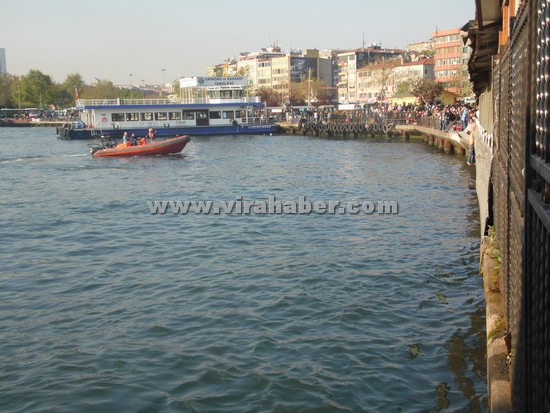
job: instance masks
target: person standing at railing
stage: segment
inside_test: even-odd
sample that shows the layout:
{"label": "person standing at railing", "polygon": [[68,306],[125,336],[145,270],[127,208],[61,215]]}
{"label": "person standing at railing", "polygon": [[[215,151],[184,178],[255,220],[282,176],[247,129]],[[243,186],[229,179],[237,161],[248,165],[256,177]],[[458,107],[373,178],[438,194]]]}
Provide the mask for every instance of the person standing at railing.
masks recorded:
{"label": "person standing at railing", "polygon": [[468,129],[466,133],[468,134],[470,138],[469,143],[469,155],[467,160],[467,164],[470,165],[475,164],[475,132],[477,125],[475,121],[475,116],[472,111],[469,114],[469,122]]}
{"label": "person standing at railing", "polygon": [[464,106],[461,116],[461,125],[463,132],[468,126],[470,117],[469,116],[469,110],[467,106]]}

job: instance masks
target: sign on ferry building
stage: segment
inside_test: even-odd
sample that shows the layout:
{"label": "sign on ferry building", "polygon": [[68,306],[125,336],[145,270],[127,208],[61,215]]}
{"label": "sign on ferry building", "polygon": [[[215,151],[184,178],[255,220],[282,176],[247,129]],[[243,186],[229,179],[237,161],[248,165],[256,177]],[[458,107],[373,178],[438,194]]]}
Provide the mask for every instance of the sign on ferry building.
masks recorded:
{"label": "sign on ferry building", "polygon": [[180,79],[180,88],[205,87],[228,86],[247,86],[247,77],[190,77]]}

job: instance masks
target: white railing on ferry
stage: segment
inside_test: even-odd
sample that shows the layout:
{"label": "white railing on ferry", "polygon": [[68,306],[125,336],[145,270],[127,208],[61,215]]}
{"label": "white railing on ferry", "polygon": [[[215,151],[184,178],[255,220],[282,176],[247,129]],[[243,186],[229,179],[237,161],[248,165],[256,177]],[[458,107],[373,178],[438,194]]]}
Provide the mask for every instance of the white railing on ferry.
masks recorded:
{"label": "white railing on ferry", "polygon": [[260,97],[246,97],[234,99],[212,98],[205,97],[207,98],[187,98],[165,99],[123,99],[119,98],[115,99],[80,99],[76,101],[76,108],[82,108],[96,106],[113,106],[130,105],[145,106],[158,105],[181,104],[213,104],[236,103],[257,103],[261,102]]}

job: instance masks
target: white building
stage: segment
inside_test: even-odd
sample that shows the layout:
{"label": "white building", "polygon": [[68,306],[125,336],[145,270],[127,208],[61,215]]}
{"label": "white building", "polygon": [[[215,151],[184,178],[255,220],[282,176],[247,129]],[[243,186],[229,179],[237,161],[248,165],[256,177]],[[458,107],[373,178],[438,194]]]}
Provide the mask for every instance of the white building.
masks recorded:
{"label": "white building", "polygon": [[388,59],[369,65],[357,70],[357,101],[361,103],[369,103],[375,101],[380,98],[388,98],[393,96],[398,85],[404,82],[409,83],[412,81],[423,78],[428,79],[434,79],[434,59],[425,59],[412,62],[401,63],[399,59]]}
{"label": "white building", "polygon": [[6,59],[5,50],[4,48],[0,48],[0,76],[6,73],[7,73],[6,64]]}
{"label": "white building", "polygon": [[400,66],[394,68],[394,72],[396,75],[397,80],[410,80],[423,78],[428,79],[435,79],[435,72],[434,68],[435,64],[435,60],[432,58],[424,59],[405,63]]}

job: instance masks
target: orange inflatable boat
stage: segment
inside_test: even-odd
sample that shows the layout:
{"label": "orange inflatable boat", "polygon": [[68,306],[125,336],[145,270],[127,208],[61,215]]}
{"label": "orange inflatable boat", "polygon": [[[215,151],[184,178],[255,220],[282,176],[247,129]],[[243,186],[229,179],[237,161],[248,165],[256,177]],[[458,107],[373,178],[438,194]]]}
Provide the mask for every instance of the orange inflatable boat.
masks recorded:
{"label": "orange inflatable boat", "polygon": [[189,136],[185,135],[165,140],[135,145],[124,143],[112,147],[98,146],[91,146],[91,152],[94,157],[121,156],[133,156],[156,155],[166,155],[181,152],[190,140]]}

